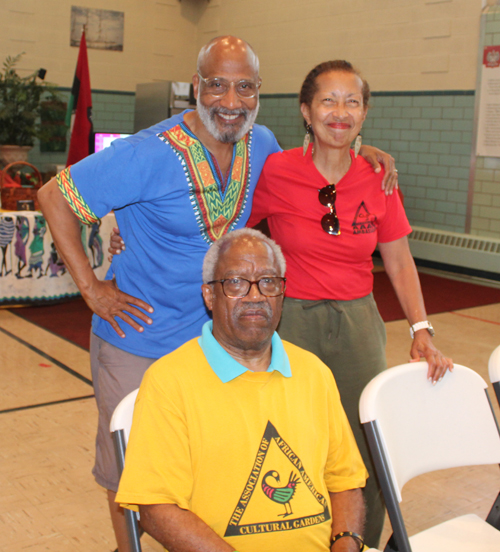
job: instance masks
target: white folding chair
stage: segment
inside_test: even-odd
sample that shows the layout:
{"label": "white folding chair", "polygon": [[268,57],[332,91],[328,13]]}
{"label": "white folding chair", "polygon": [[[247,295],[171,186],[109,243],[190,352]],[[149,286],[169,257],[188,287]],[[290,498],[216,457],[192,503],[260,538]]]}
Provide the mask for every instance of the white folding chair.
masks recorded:
{"label": "white folding chair", "polygon": [[451,374],[446,374],[442,381],[434,386],[426,379],[427,362],[405,364],[389,369],[375,377],[365,388],[360,399],[360,420],[364,427],[394,533],[384,551],[412,552],[500,552],[500,493],[485,522],[474,514],[467,514],[435,526],[409,538],[405,526],[399,504],[402,500],[401,491],[406,482],[421,474],[436,470],[462,466],[500,463],[500,433],[486,392],[487,384],[476,372],[456,364]]}
{"label": "white folding chair", "polygon": [[[123,473],[125,457],[125,452],[131,428],[135,402],[138,392],[138,388],[123,398],[114,411],[110,424],[110,431],[112,435],[114,444],[119,474]],[[141,552],[140,533],[138,521],[139,515],[138,513],[128,509],[124,509],[126,523],[129,540],[132,552]]]}
{"label": "white folding chair", "polygon": [[493,387],[499,404],[500,404],[500,346],[498,346],[493,352],[490,357],[488,365],[489,377]]}

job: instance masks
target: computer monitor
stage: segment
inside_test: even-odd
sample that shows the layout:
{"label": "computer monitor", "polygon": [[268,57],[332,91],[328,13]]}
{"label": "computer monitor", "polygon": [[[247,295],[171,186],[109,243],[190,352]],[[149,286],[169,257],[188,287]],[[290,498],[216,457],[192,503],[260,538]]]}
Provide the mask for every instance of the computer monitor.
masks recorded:
{"label": "computer monitor", "polygon": [[95,135],[95,139],[94,143],[95,147],[95,151],[96,153],[107,147],[115,140],[121,138],[125,138],[131,135],[130,134],[120,133],[108,133],[97,132]]}

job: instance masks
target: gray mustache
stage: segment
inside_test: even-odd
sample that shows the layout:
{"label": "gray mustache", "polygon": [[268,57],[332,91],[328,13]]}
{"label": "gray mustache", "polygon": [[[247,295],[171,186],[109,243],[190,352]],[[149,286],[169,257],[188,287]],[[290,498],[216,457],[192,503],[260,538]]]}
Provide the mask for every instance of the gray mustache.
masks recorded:
{"label": "gray mustache", "polygon": [[264,311],[267,316],[270,317],[272,316],[272,309],[268,303],[260,302],[261,303],[242,304],[238,305],[234,310],[236,315],[240,315],[250,310],[259,310]]}

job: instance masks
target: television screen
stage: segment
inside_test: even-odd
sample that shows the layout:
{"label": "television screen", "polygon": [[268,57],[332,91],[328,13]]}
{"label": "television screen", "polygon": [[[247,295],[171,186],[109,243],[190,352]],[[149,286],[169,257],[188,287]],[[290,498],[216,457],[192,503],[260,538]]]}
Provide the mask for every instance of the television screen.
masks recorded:
{"label": "television screen", "polygon": [[115,139],[124,138],[130,136],[130,134],[118,133],[95,133],[95,151],[96,153],[109,146]]}

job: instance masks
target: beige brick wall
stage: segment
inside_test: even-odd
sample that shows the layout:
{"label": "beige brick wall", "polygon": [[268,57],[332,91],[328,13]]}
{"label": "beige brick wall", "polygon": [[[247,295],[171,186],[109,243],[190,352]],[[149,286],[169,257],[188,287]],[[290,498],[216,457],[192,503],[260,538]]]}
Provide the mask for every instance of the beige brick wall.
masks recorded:
{"label": "beige brick wall", "polygon": [[[210,38],[228,33],[243,37],[253,44],[262,59],[263,93],[296,93],[304,76],[316,64],[326,59],[343,58],[352,61],[363,71],[374,90],[442,90],[475,88],[476,66],[481,0],[209,0],[87,0],[77,5],[125,12],[125,43],[123,53],[88,49],[93,89],[134,91],[136,83],[158,80],[191,80],[197,50]],[[62,86],[71,86],[78,50],[69,46],[71,0],[1,0],[0,5],[0,59],[26,51],[21,67],[26,71],[44,67],[48,69],[48,79]]]}
{"label": "beige brick wall", "polygon": [[342,58],[353,62],[365,75],[373,89],[386,91],[474,89],[482,0],[210,0],[199,22],[198,47],[214,36],[231,33],[246,39],[256,48],[261,60],[261,74],[264,80],[262,93],[296,93],[305,75],[315,64],[329,59]]}
{"label": "beige brick wall", "polygon": [[102,9],[121,11],[125,12],[124,45],[123,52],[88,49],[92,89],[134,91],[137,83],[159,80],[190,80],[196,56],[196,39],[198,14],[192,12],[200,9],[189,2],[181,3],[177,0],[86,0],[82,2],[71,0],[0,0],[0,61],[4,60],[7,55],[15,55],[23,51],[27,52],[19,66],[25,75],[41,67],[48,69],[47,80],[63,87],[71,86],[76,65],[78,49],[70,46],[70,27],[71,5]]}

